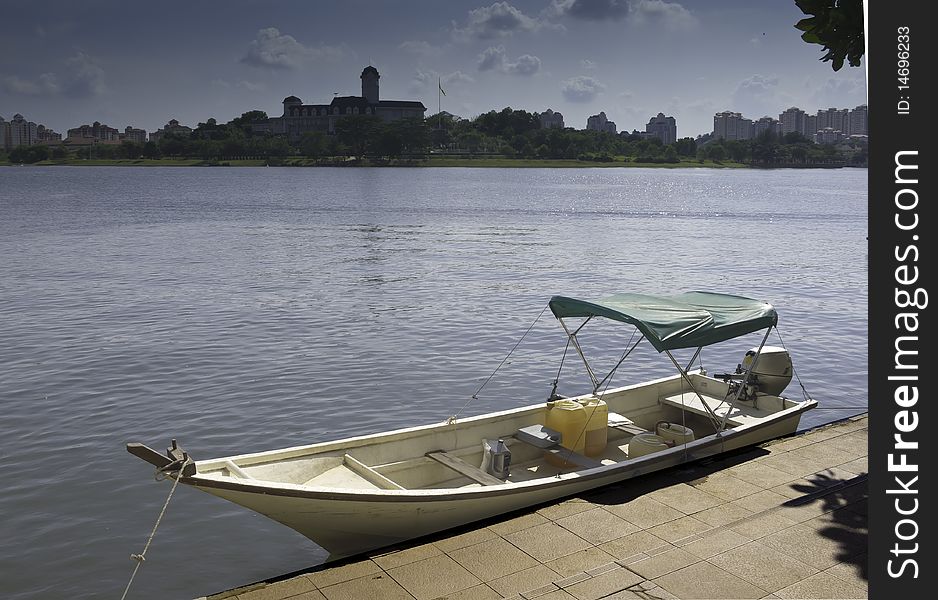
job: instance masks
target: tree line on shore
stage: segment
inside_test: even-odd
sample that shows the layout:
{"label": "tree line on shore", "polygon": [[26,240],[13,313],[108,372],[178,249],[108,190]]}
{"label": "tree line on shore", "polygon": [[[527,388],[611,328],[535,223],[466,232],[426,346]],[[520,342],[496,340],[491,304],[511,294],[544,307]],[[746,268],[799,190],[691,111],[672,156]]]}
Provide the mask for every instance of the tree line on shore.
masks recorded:
{"label": "tree line on shore", "polygon": [[142,143],[125,141],[120,144],[98,144],[71,149],[64,146],[21,146],[11,151],[7,160],[17,163],[34,163],[42,160],[71,158],[104,160],[177,158],[216,161],[240,159],[263,159],[275,165],[289,157],[302,157],[323,163],[352,159],[377,163],[403,159],[422,160],[435,153],[468,157],[482,156],[511,158],[569,160],[600,162],[676,163],[690,161],[736,162],[762,166],[791,165],[866,164],[866,149],[859,148],[848,156],[831,144],[815,144],[797,132],[779,136],[767,131],[753,140],[739,141],[714,140],[702,145],[692,138],[683,138],[666,145],[658,139],[623,132],[619,134],[568,128],[542,129],[537,113],[507,108],[500,111],[491,111],[471,120],[460,119],[444,113],[421,119],[406,119],[388,122],[371,115],[354,115],[341,118],[335,123],[335,135],[317,131],[305,133],[297,139],[253,131],[252,124],[267,121],[264,111],[249,111],[223,125],[211,118],[200,124],[187,136],[164,134],[159,140]]}

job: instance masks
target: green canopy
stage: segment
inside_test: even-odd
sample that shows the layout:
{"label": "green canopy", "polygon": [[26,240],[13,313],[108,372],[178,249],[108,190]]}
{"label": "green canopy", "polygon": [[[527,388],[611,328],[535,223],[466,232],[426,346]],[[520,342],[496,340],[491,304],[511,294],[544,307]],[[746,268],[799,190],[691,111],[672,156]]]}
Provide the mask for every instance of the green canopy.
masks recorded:
{"label": "green canopy", "polygon": [[597,316],[631,324],[637,327],[658,351],[705,346],[713,344],[772,326],[777,323],[777,313],[771,304],[743,297],[717,293],[694,291],[669,297],[627,293],[618,294],[593,301],[587,301],[555,295],[548,304],[556,318]]}

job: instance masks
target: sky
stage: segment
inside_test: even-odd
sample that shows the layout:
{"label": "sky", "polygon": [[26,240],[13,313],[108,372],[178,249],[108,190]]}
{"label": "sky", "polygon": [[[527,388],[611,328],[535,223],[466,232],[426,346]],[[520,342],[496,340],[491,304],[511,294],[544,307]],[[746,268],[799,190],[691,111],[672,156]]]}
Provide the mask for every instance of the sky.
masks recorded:
{"label": "sky", "polygon": [[222,123],[253,109],[279,117],[285,96],[296,95],[309,104],[329,103],[334,95],[361,95],[361,69],[371,64],[379,70],[381,100],[421,100],[431,116],[441,109],[465,118],[508,107],[539,113],[549,108],[563,114],[566,127],[585,128],[587,117],[602,111],[622,130],[642,129],[659,111],[676,119],[678,137],[694,137],[712,131],[714,113],[730,109],[754,120],[796,106],[810,113],[827,107],[850,108],[866,103],[865,66],[832,70],[818,45],[804,43],[793,25],[805,16],[791,0],[394,0],[161,0],[157,3],[132,0],[2,0],[5,27],[0,39],[0,117],[10,120],[17,112],[64,135],[69,128],[97,121],[122,130],[128,125],[153,131],[173,118],[193,127],[211,117]]}

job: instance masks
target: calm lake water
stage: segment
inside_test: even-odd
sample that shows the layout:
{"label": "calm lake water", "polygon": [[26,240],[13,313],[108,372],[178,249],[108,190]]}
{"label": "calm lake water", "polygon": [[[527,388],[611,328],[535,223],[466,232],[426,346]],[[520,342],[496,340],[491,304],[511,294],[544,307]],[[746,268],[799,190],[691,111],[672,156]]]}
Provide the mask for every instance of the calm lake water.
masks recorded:
{"label": "calm lake water", "polygon": [[[805,429],[865,411],[867,404],[867,174],[866,170],[552,169],[44,168],[0,167],[0,481],[0,594],[6,598],[119,598],[162,506],[170,484],[153,482],[153,468],[125,452],[124,443],[138,440],[162,451],[173,437],[197,459],[296,445],[443,420],[461,409],[555,294],[593,298],[620,291],[667,294],[693,290],[723,291],[770,301],[780,313],[779,327],[804,386],[821,404],[801,421]],[[194,598],[323,562],[327,554],[294,531],[219,499],[183,486],[174,497],[128,597],[138,599]],[[505,366],[463,414],[474,414],[546,400],[566,338],[547,311]],[[601,324],[582,336],[598,364],[611,368],[632,332]],[[616,385],[671,373],[670,363],[647,345],[616,375]],[[715,373],[733,368],[760,336],[703,351],[703,365]],[[584,391],[586,376],[568,359],[560,392]],[[801,394],[794,381],[788,395]]]}

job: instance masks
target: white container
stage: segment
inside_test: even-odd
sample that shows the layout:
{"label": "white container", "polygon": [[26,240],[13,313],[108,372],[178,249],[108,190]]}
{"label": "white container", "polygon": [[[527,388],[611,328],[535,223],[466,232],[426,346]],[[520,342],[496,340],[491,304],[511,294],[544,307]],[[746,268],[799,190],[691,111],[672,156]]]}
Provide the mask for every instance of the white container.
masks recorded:
{"label": "white container", "polygon": [[[758,385],[758,390],[766,394],[777,396],[781,394],[790,382],[793,375],[793,367],[790,355],[786,349],[773,346],[764,346],[752,372]],[[747,352],[741,365],[743,370],[747,369],[752,363],[759,348],[752,348]]]}
{"label": "white container", "polygon": [[497,441],[483,440],[483,460],[480,469],[503,481],[508,479],[511,459],[511,453],[503,439],[498,439]]}
{"label": "white container", "polygon": [[677,423],[672,423],[665,421],[661,421],[656,424],[655,430],[655,434],[674,445],[680,445],[694,441],[695,437],[692,429]]}

